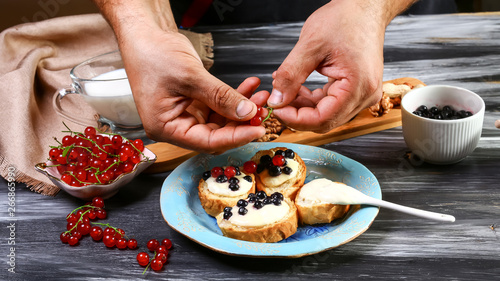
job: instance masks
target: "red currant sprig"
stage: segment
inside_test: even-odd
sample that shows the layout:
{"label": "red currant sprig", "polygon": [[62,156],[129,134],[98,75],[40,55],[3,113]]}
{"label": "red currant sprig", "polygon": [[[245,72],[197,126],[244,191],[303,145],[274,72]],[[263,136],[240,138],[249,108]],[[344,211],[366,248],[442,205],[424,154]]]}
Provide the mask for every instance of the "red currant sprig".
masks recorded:
{"label": "red currant sprig", "polygon": [[270,118],[273,108],[267,107],[268,113],[266,117],[264,118],[261,116],[263,107],[259,106],[257,106],[257,112],[255,116],[250,120],[250,125],[255,126],[259,126]]}
{"label": "red currant sprig", "polygon": [[59,146],[52,146],[49,152],[49,160],[53,162],[61,175],[61,180],[67,184],[78,187],[93,184],[106,184],[110,183],[121,175],[133,171],[135,165],[148,159],[144,154],[144,144],[141,139],[137,139],[132,141],[119,135],[103,133],[92,127],[85,128],[84,134],[73,131],[63,123],[68,130],[63,132],[70,134],[65,136],[60,143],[58,140]]}
{"label": "red currant sprig", "polygon": [[104,203],[103,199],[99,197],[95,197],[92,201],[86,204],[75,209],[66,216],[67,226],[67,231],[60,234],[60,239],[63,243],[67,243],[72,246],[77,245],[82,236],[88,235],[92,230],[90,219],[106,218],[106,214],[104,210]]}
{"label": "red currant sprig", "polygon": [[150,258],[149,254],[145,252],[139,252],[136,258],[140,266],[146,266],[143,272],[143,275],[147,270],[150,266],[154,271],[160,271],[168,259],[169,251],[172,247],[172,243],[170,239],[163,239],[161,243],[156,239],[152,239],[147,242],[147,247],[153,254],[152,258]]}

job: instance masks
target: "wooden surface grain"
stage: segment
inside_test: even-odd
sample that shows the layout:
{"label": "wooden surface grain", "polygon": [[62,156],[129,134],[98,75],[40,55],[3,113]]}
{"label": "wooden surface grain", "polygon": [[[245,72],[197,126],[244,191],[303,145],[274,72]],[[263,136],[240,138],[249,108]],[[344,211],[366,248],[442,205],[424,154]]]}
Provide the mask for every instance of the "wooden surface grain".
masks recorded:
{"label": "wooden surface grain", "polygon": [[[384,199],[400,204],[455,215],[456,223],[440,223],[382,209],[372,225],[364,234],[347,244],[319,254],[295,259],[265,259],[234,257],[216,253],[197,244],[170,229],[163,219],[159,203],[161,185],[169,173],[145,174],[138,177],[107,202],[108,222],[123,229],[138,241],[143,251],[148,239],[171,238],[174,244],[167,266],[162,272],[152,272],[142,275],[143,268],[134,261],[138,251],[108,249],[86,237],[77,248],[62,244],[58,237],[65,227],[65,215],[83,202],[62,192],[53,198],[32,193],[21,184],[15,184],[15,214],[10,218],[8,211],[9,197],[6,180],[0,179],[0,279],[5,280],[206,280],[314,280],[318,279],[337,280],[498,280],[500,272],[500,224],[500,131],[493,126],[500,115],[500,15],[481,14],[402,17],[395,19],[389,27],[386,37],[384,81],[403,76],[417,77],[429,85],[444,84],[464,87],[476,92],[486,101],[486,112],[481,140],[472,155],[454,165],[439,166],[422,163],[407,158],[408,150],[399,127],[321,146],[360,162],[373,172],[380,182]],[[298,38],[301,24],[284,24],[271,26],[203,28],[214,33],[216,61],[212,73],[234,87],[248,76],[254,75],[263,79],[262,88],[270,91],[272,71],[276,69]],[[319,87],[324,80],[315,73],[308,81],[308,86]],[[11,247],[15,248],[15,273],[8,272]],[[6,226],[15,223],[14,235]],[[13,234],[15,245],[8,244]]]}

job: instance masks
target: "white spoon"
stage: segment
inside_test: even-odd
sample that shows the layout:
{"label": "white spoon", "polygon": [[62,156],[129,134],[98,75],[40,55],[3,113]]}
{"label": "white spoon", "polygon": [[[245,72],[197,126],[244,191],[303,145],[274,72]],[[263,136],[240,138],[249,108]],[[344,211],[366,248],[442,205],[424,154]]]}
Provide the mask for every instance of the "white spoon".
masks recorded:
{"label": "white spoon", "polygon": [[333,204],[346,205],[370,205],[388,208],[405,213],[421,217],[440,221],[453,222],[455,221],[455,217],[450,215],[432,212],[409,207],[404,206],[378,199],[368,196],[353,188],[342,183],[333,182],[326,179],[316,179],[303,186],[298,198],[302,197],[304,198],[317,196],[321,197],[321,201]]}

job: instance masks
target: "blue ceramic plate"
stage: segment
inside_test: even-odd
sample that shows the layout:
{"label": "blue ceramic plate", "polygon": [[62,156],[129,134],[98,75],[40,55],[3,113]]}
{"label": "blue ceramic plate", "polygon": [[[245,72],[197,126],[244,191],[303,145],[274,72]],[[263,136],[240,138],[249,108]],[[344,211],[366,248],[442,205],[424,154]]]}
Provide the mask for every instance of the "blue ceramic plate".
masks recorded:
{"label": "blue ceramic plate", "polygon": [[303,159],[308,169],[307,173],[306,182],[322,177],[345,183],[372,197],[381,199],[381,190],[378,182],[374,175],[364,166],[353,160],[331,151],[316,147],[289,143],[252,143],[217,156],[201,154],[189,159],[179,166],[168,176],[163,185],[160,198],[161,210],[165,220],[172,228],[192,240],[206,247],[218,252],[231,255],[258,257],[299,257],[313,254],[337,247],[352,240],[367,230],[378,214],[378,207],[364,206],[355,206],[341,221],[337,220],[331,223],[312,226],[299,226],[298,231],[287,239],[276,243],[260,243],[243,241],[229,238],[223,236],[214,218],[208,215],[201,206],[198,196],[197,186],[203,172],[216,166],[231,165],[241,166],[253,156],[258,150],[265,150],[280,146],[292,149]]}

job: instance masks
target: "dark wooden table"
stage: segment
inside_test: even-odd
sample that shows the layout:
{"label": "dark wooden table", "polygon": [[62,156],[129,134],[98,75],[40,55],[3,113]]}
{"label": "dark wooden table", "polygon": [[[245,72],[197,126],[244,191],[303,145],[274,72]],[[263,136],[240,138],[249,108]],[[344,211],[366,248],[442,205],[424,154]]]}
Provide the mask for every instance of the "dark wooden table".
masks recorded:
{"label": "dark wooden table", "polygon": [[[373,224],[364,234],[347,244],[319,254],[295,259],[265,259],[237,257],[216,253],[178,234],[167,225],[161,214],[159,200],[162,183],[169,174],[141,175],[106,202],[109,223],[124,229],[137,240],[143,250],[147,240],[169,238],[175,243],[168,263],[162,272],[148,272],[145,276],[134,258],[139,251],[108,249],[86,237],[77,248],[59,242],[59,234],[66,228],[65,215],[83,202],[62,192],[55,197],[46,197],[29,191],[23,184],[15,183],[15,194],[8,194],[7,181],[0,179],[0,262],[0,279],[21,280],[177,279],[192,280],[275,280],[354,279],[383,280],[498,280],[500,271],[500,130],[495,129],[494,121],[500,117],[500,14],[401,17],[396,19],[389,26],[386,38],[384,80],[407,76],[416,77],[428,84],[444,84],[465,87],[481,95],[486,103],[486,113],[481,141],[474,153],[461,162],[453,165],[439,166],[426,164],[411,165],[405,157],[407,150],[400,127],[322,146],[358,161],[372,171],[380,182],[384,199],[405,205],[455,215],[456,223],[440,223],[382,209]],[[217,76],[234,87],[247,76],[255,75],[263,80],[262,88],[270,90],[272,71],[276,69],[297,40],[301,24],[282,24],[270,26],[204,28],[213,32],[216,48],[216,63],[212,71]],[[323,80],[314,74],[307,84],[313,87],[322,85]],[[15,274],[8,271],[11,254],[15,253]],[[9,200],[15,198],[15,216],[9,216]],[[15,230],[7,227],[15,223]]]}

